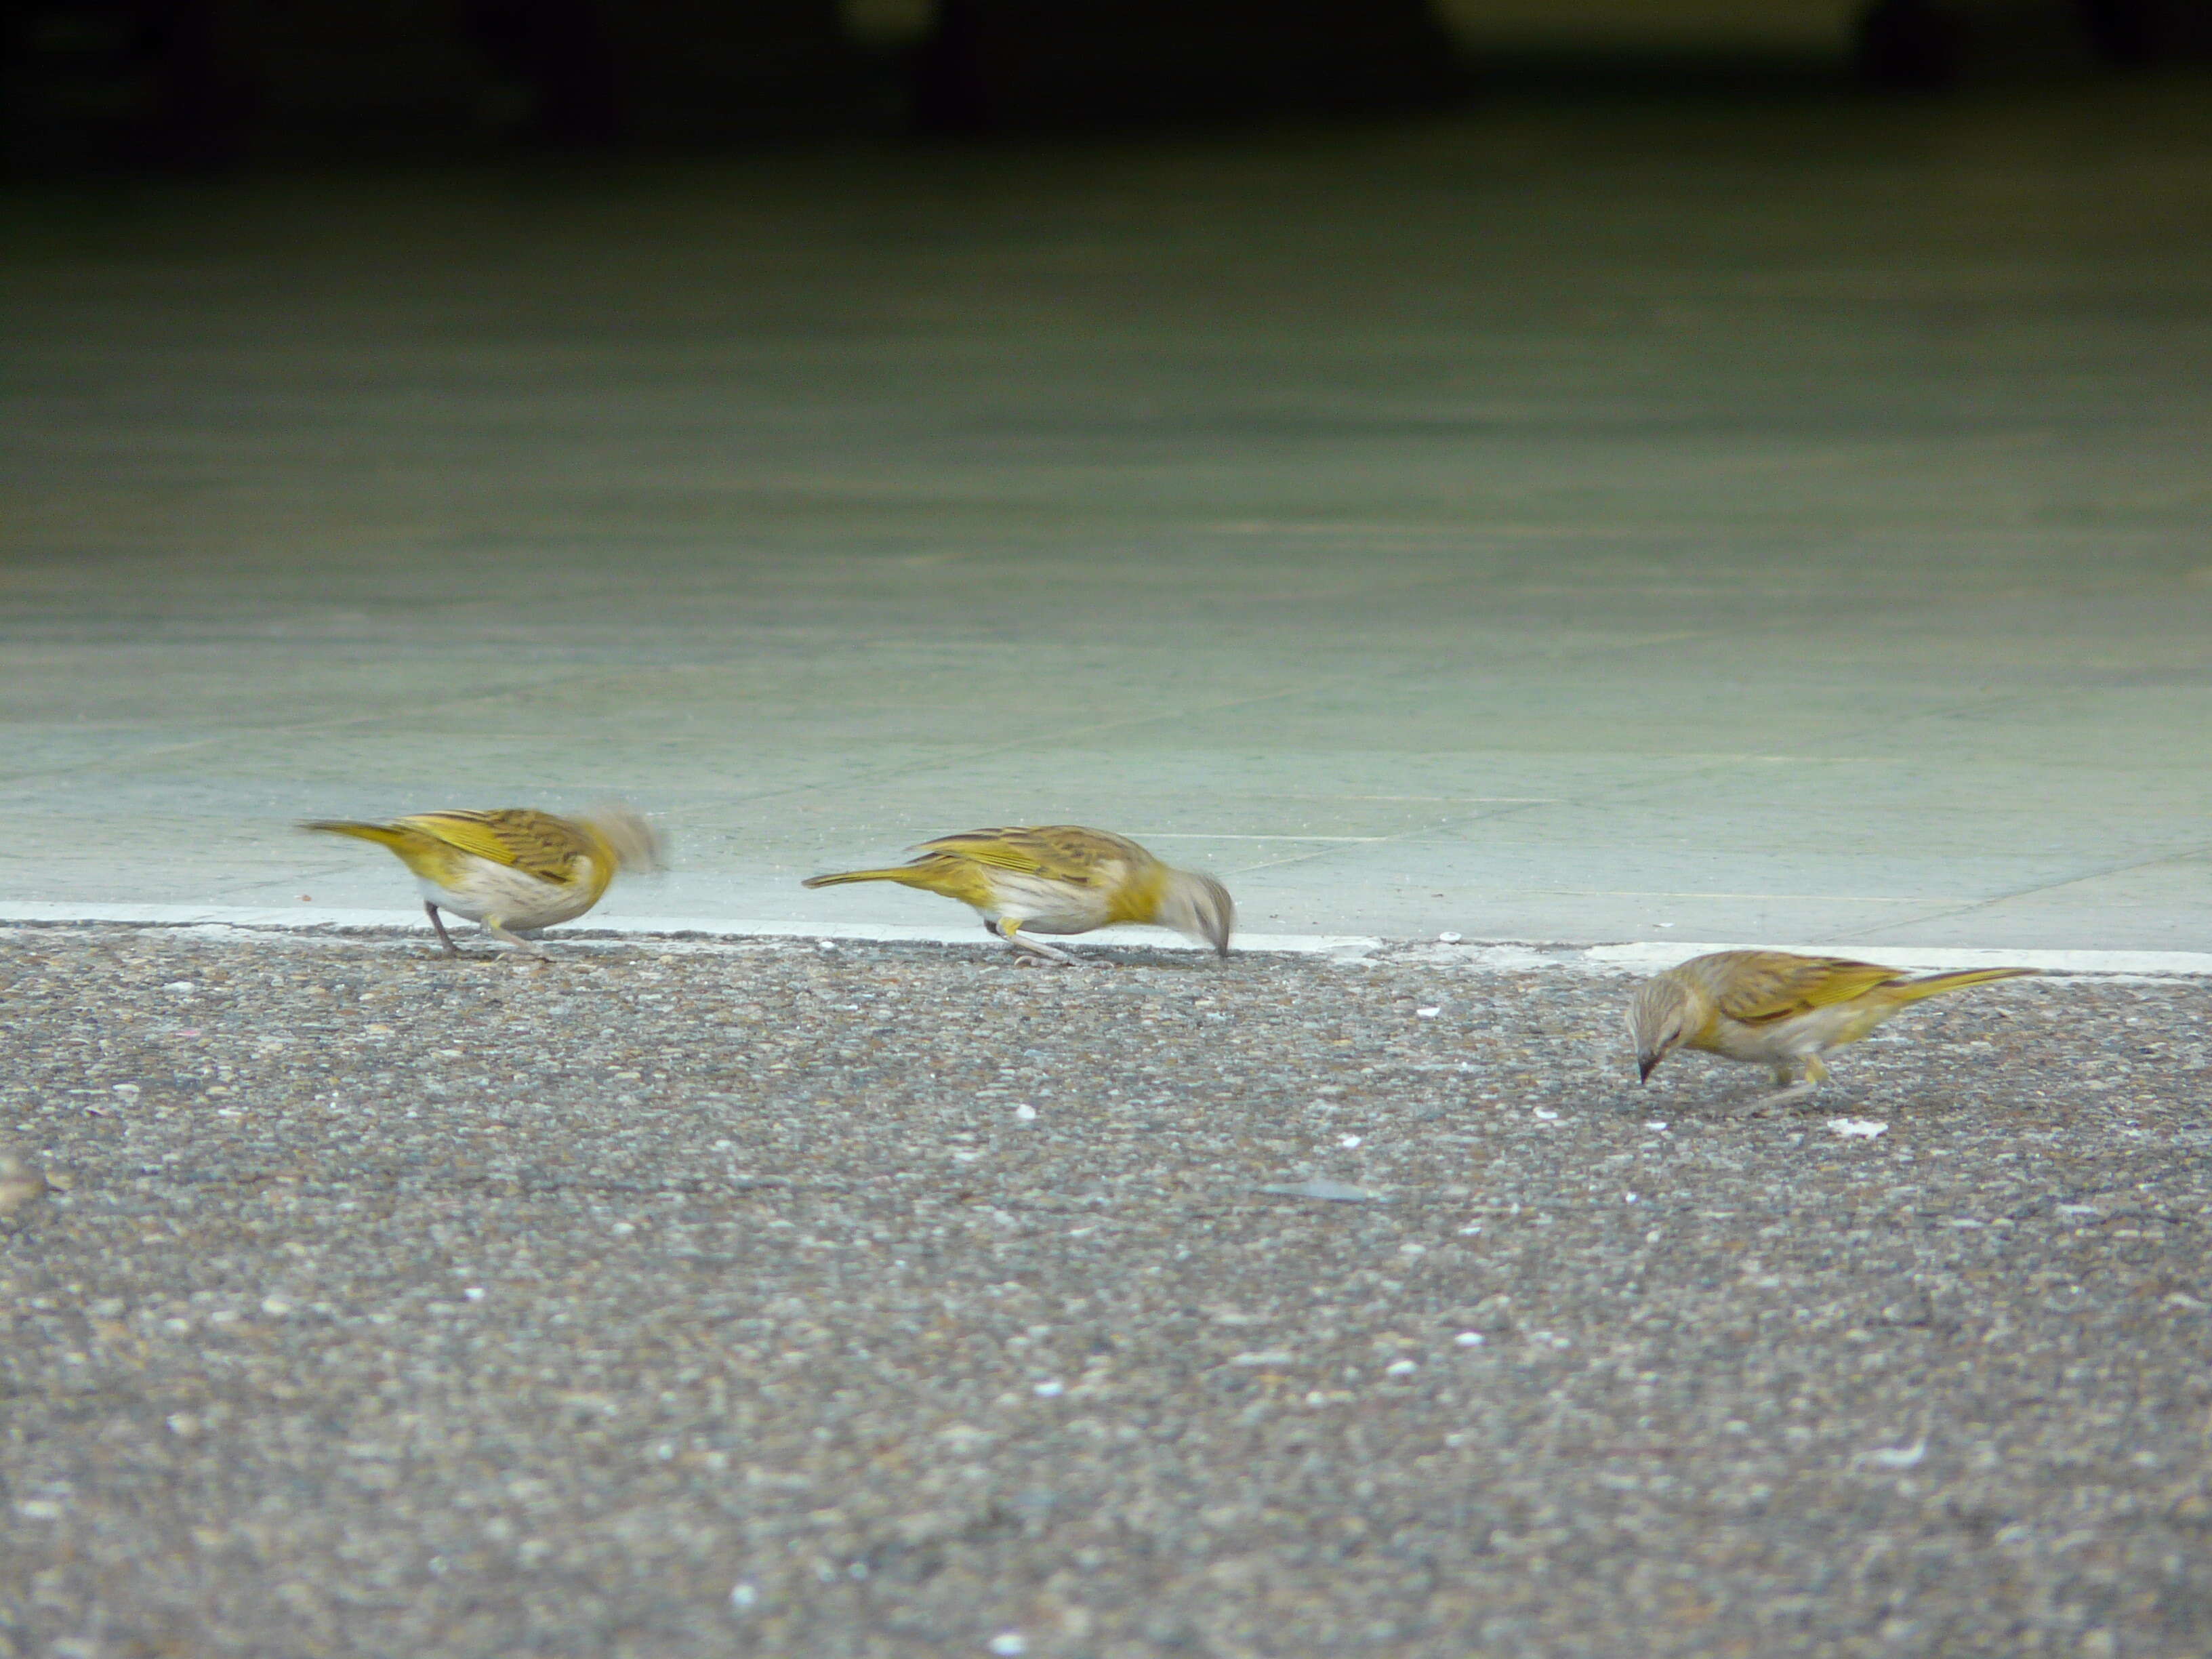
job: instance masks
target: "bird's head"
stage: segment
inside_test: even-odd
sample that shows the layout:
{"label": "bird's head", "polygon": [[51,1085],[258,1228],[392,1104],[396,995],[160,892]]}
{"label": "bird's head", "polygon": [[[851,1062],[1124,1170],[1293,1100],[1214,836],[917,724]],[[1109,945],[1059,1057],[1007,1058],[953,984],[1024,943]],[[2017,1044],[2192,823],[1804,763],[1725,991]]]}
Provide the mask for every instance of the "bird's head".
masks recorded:
{"label": "bird's head", "polygon": [[1170,871],[1152,920],[1156,925],[1170,927],[1194,939],[1211,945],[1220,957],[1226,957],[1235,920],[1235,905],[1226,889],[1212,877],[1185,871]]}
{"label": "bird's head", "polygon": [[623,802],[602,802],[584,815],[584,822],[602,840],[622,868],[639,873],[654,873],[665,869],[665,843],[652,824]]}
{"label": "bird's head", "polygon": [[1698,994],[1689,984],[1667,973],[1649,980],[1638,988],[1628,1012],[1626,1024],[1635,1048],[1640,1082],[1646,1080],[1662,1060],[1705,1023]]}

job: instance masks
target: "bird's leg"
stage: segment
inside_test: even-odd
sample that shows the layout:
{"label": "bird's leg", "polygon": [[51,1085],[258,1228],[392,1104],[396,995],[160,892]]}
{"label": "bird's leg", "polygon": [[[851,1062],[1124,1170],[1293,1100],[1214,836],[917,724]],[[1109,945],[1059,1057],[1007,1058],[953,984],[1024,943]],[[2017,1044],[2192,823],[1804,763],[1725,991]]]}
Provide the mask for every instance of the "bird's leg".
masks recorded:
{"label": "bird's leg", "polygon": [[442,945],[445,955],[450,957],[459,957],[461,954],[445,927],[438,907],[434,902],[425,900],[424,908]]}
{"label": "bird's leg", "polygon": [[1775,1091],[1758,1097],[1732,1109],[1730,1115],[1759,1115],[1803,1100],[1828,1074],[1827,1069],[1817,1057],[1808,1056],[1802,1060],[1780,1063],[1774,1069],[1773,1081],[1778,1086]]}
{"label": "bird's leg", "polygon": [[1020,935],[1018,921],[1001,920],[995,924],[987,923],[1016,953],[1017,964],[1033,965],[1047,962],[1066,966],[1081,966],[1081,959],[1068,951]]}
{"label": "bird's leg", "polygon": [[1814,1085],[1811,1079],[1801,1079],[1778,1091],[1756,1098],[1743,1108],[1739,1109],[1739,1115],[1762,1115],[1802,1101],[1814,1091]]}
{"label": "bird's leg", "polygon": [[518,952],[542,959],[548,954],[542,944],[521,937],[508,931],[497,920],[487,917],[479,923],[487,932],[514,946]]}

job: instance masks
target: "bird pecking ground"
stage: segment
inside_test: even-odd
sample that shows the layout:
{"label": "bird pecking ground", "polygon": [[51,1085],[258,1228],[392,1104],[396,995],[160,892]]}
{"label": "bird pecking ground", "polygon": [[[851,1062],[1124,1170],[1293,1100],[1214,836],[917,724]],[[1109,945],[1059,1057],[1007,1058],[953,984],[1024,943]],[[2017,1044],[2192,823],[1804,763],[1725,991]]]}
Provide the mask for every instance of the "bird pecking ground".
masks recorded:
{"label": "bird pecking ground", "polygon": [[1551,966],[1503,974],[1430,947],[1352,962],[1093,949],[1110,966],[1024,971],[990,948],[550,941],[550,960],[441,962],[419,943],[51,927],[0,933],[0,1139],[53,1187],[5,1183],[0,1261],[0,1656],[2200,1656],[2212,1646],[2212,1112],[2203,982],[2022,980],[1920,1006],[1837,1060],[1835,1083],[1782,1117],[1721,1116],[1765,1079],[1683,1057],[1639,1091],[1618,1024],[1628,983]]}

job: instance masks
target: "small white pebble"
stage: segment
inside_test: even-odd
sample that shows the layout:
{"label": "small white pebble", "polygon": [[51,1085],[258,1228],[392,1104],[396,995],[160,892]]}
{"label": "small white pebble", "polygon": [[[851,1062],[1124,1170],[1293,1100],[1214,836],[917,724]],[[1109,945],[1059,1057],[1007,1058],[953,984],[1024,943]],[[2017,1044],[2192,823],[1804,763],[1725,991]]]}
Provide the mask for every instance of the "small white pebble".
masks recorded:
{"label": "small white pebble", "polygon": [[1458,1230],[1461,1236],[1472,1236],[1479,1234],[1484,1230],[1480,1223],[1468,1224]]}
{"label": "small white pebble", "polygon": [[1463,937],[1460,933],[1448,931],[1440,933],[1437,936],[1438,942],[1448,944],[1455,944],[1461,942]]}
{"label": "small white pebble", "polygon": [[1453,1339],[1456,1346],[1469,1347],[1483,1346],[1486,1340],[1483,1333],[1470,1330],[1460,1333]]}
{"label": "small white pebble", "polygon": [[1417,1018],[1426,1019],[1437,1018],[1441,1012],[1440,1007],[1435,1006],[1418,1007],[1415,1012]]}
{"label": "small white pebble", "polygon": [[1558,1112],[1540,1107],[1533,1109],[1533,1115],[1541,1121],[1556,1121],[1559,1115]]}
{"label": "small white pebble", "polygon": [[1660,921],[1654,924],[1656,927],[1663,929],[1673,927],[1675,924],[1670,921]]}
{"label": "small white pebble", "polygon": [[1623,1194],[1624,1201],[1632,1204],[1640,1201],[1638,1194],[1632,1191],[1627,1191]]}
{"label": "small white pebble", "polygon": [[1346,1149],[1356,1148],[1363,1145],[1363,1137],[1357,1134],[1345,1133],[1340,1137],[1340,1146]]}
{"label": "small white pebble", "polygon": [[481,1302],[486,1296],[486,1290],[482,1287],[465,1287],[464,1293],[467,1299],[472,1302]]}
{"label": "small white pebble", "polygon": [[1869,1461],[1885,1468],[1904,1469],[1916,1467],[1923,1458],[1927,1449],[1924,1437],[1906,1447],[1874,1449],[1865,1455]]}
{"label": "small white pebble", "polygon": [[733,1586],[729,1595],[729,1600],[733,1608],[748,1609],[755,1606],[758,1600],[758,1593],[755,1586],[748,1583],[740,1583]]}
{"label": "small white pebble", "polygon": [[272,1296],[263,1299],[259,1306],[263,1313],[271,1317],[283,1317],[292,1312],[292,1304],[283,1298]]}
{"label": "small white pebble", "polygon": [[835,941],[824,939],[817,940],[817,949],[825,951],[835,951],[838,947]]}
{"label": "small white pebble", "polygon": [[1832,1133],[1841,1138],[1875,1138],[1886,1133],[1887,1126],[1885,1121],[1844,1117],[1827,1120],[1826,1126]]}
{"label": "small white pebble", "polygon": [[988,1645],[989,1652],[1004,1659],[1012,1659],[1027,1653],[1026,1638],[1018,1632],[1006,1632],[992,1638]]}
{"label": "small white pebble", "polygon": [[1657,1133],[1665,1133],[1668,1127],[1668,1121],[1651,1120],[1645,1122],[1644,1126],[1647,1130]]}
{"label": "small white pebble", "polygon": [[1065,1385],[1060,1380],[1048,1379],[1034,1384],[1032,1392],[1038,1397],[1049,1399],[1058,1397],[1065,1392]]}
{"label": "small white pebble", "polygon": [[1014,1108],[1014,1115],[1018,1119],[1024,1121],[1034,1121],[1038,1115],[1034,1106],[1024,1102]]}
{"label": "small white pebble", "polygon": [[128,1099],[137,1097],[142,1091],[141,1085],[135,1083],[122,1083],[112,1085],[113,1092]]}
{"label": "small white pebble", "polygon": [[626,1236],[635,1233],[636,1230],[635,1224],[625,1221],[612,1223],[610,1231],[617,1236]]}
{"label": "small white pebble", "polygon": [[1406,1243],[1399,1247],[1400,1254],[1410,1257],[1417,1256],[1426,1254],[1427,1246],[1414,1243]]}
{"label": "small white pebble", "polygon": [[1385,1375],[1394,1376],[1403,1376],[1411,1375],[1419,1370],[1418,1363],[1409,1358],[1402,1358],[1392,1363],[1385,1368]]}

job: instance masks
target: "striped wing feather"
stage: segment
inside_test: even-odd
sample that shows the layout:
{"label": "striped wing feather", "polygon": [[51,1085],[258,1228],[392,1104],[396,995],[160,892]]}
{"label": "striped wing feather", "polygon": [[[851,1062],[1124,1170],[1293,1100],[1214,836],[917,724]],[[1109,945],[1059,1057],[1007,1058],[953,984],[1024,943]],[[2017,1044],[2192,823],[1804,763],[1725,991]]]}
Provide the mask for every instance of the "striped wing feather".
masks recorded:
{"label": "striped wing feather", "polygon": [[578,827],[554,815],[531,809],[507,809],[441,811],[410,816],[394,821],[465,852],[550,882],[562,883],[574,879],[577,859],[592,854],[592,844]]}
{"label": "striped wing feather", "polygon": [[1780,953],[1747,952],[1719,990],[1717,1000],[1721,1013],[1741,1024],[1754,1024],[1780,1021],[1826,1006],[1852,1001],[1901,976],[1896,969],[1850,959],[1802,957]]}
{"label": "striped wing feather", "polygon": [[1151,862],[1151,855],[1132,841],[1107,833],[1073,825],[991,828],[940,837],[921,844],[921,851],[962,858],[983,866],[1043,877],[1076,885],[1091,885],[1110,863],[1133,868]]}

